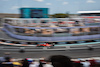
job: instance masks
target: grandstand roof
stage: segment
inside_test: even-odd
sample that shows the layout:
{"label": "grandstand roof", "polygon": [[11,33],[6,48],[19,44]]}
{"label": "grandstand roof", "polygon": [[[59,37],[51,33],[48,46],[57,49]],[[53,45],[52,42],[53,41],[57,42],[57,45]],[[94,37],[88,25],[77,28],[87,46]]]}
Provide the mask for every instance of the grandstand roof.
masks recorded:
{"label": "grandstand roof", "polygon": [[79,11],[76,13],[100,13],[100,11]]}

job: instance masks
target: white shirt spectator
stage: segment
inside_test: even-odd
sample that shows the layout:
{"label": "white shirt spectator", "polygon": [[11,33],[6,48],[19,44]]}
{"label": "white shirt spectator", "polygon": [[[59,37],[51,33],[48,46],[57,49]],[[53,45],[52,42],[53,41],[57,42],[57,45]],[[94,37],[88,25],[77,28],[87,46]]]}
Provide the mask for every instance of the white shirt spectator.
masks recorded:
{"label": "white shirt spectator", "polygon": [[38,67],[34,64],[30,64],[29,67]]}
{"label": "white shirt spectator", "polygon": [[44,65],[42,66],[44,67],[54,67],[50,64],[46,64]]}
{"label": "white shirt spectator", "polygon": [[39,62],[33,62],[28,66],[31,67],[38,67],[39,66]]}
{"label": "white shirt spectator", "polygon": [[90,67],[90,62],[86,61],[85,62],[81,62],[83,65],[83,67]]}

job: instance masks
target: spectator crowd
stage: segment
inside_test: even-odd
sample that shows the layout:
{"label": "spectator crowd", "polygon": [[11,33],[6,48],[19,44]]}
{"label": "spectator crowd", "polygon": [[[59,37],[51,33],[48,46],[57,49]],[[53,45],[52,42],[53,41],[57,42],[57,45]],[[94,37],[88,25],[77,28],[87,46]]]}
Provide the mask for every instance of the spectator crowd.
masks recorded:
{"label": "spectator crowd", "polygon": [[7,54],[6,52],[4,57],[0,57],[0,67],[100,67],[100,60],[96,59],[83,59],[85,60],[79,59],[71,59],[70,57],[62,55],[55,55],[51,56],[47,59],[44,58],[36,59],[29,58],[21,59],[18,60],[17,58],[16,60],[11,57],[10,55],[11,54],[7,52]]}

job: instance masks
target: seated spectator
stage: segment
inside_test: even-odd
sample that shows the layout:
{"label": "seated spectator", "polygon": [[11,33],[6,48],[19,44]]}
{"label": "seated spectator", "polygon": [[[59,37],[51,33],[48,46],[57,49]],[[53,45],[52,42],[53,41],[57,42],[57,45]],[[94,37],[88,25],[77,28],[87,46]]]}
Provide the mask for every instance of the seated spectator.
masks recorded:
{"label": "seated spectator", "polygon": [[42,20],[41,19],[41,23],[48,23],[46,21]]}
{"label": "seated spectator", "polygon": [[68,31],[65,29],[57,28],[59,29],[55,29],[55,33],[64,33]]}
{"label": "seated spectator", "polygon": [[90,32],[90,28],[82,28],[82,32]]}
{"label": "seated spectator", "polygon": [[34,34],[36,32],[34,30],[30,30],[30,34]]}
{"label": "seated spectator", "polygon": [[25,30],[26,35],[27,34],[30,34],[30,30]]}
{"label": "seated spectator", "polygon": [[90,30],[93,31],[98,31],[99,30],[98,27],[91,27]]}
{"label": "seated spectator", "polygon": [[53,34],[53,30],[42,29],[42,34],[46,35],[50,35]]}
{"label": "seated spectator", "polygon": [[35,29],[36,34],[37,33],[41,33],[41,29]]}
{"label": "seated spectator", "polygon": [[[71,28],[70,30],[69,28],[69,33],[72,33],[77,34],[81,33],[79,28]],[[68,24],[68,27],[76,27],[72,24]]]}
{"label": "seated spectator", "polygon": [[25,32],[23,33],[29,33],[30,29],[24,28]]}
{"label": "seated spectator", "polygon": [[80,32],[79,28],[72,28],[74,29],[70,29],[70,33],[79,34]]}
{"label": "seated spectator", "polygon": [[[80,29],[83,31],[81,32],[90,32],[90,28],[88,27]],[[82,23],[80,23],[80,26],[86,26]]]}
{"label": "seated spectator", "polygon": [[19,28],[18,32],[20,33],[24,33],[26,31],[22,28]]}

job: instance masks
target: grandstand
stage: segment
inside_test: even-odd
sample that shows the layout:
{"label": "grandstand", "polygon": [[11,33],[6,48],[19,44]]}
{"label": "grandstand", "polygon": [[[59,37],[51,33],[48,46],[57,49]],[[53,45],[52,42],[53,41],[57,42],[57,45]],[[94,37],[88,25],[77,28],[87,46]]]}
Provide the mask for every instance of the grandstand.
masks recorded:
{"label": "grandstand", "polygon": [[78,11],[77,13],[84,18],[100,18],[100,11]]}
{"label": "grandstand", "polygon": [[[100,23],[98,22],[92,22],[91,20],[91,23],[82,18],[56,18],[55,22],[54,19],[50,18],[45,19],[41,18],[43,19],[29,19],[13,18],[5,18],[4,21],[4,27],[2,29],[10,38],[18,39],[22,40],[26,40],[28,42],[32,41],[32,42],[28,44],[34,44],[32,45],[47,43],[51,44],[55,43],[56,45],[58,44],[60,44],[58,45],[63,44],[67,46],[69,44],[76,44],[80,43],[93,42],[97,42],[95,41],[99,42],[99,37],[100,39],[99,35],[100,31],[99,33],[100,28],[99,27]],[[25,44],[27,43],[22,43]]]}
{"label": "grandstand", "polygon": [[[41,57],[45,56],[47,57],[54,54],[62,54],[63,56],[63,51],[65,55],[68,55],[64,52],[67,52],[69,55],[70,56],[72,55],[69,50],[70,50],[74,53],[73,51],[75,50],[76,52],[75,57],[74,55],[72,56],[73,58],[84,57],[88,57],[88,54],[84,55],[79,55],[78,56],[77,51],[82,50],[81,52],[83,51],[83,53],[87,51],[88,52],[89,52],[89,48],[93,47],[92,48],[98,51],[100,42],[100,31],[99,33],[100,27],[100,21],[94,21],[96,22],[90,21],[85,21],[87,20],[83,18],[43,18],[35,19],[37,18],[32,19],[18,18],[4,18],[3,21],[3,27],[0,28],[0,42],[1,46],[0,48],[2,52],[1,53],[2,56],[4,54],[2,53],[7,51],[11,52],[14,57],[23,57],[23,55],[17,52],[21,51],[20,50],[20,47],[24,47],[25,53],[25,57],[32,57],[31,55],[29,56],[26,54],[31,54],[32,51],[34,55],[35,53],[34,57]],[[41,44],[43,44],[41,45],[47,44],[46,43],[52,46],[47,47],[49,46],[36,46]],[[97,55],[94,54],[93,56],[99,56],[99,52]],[[21,56],[16,55],[14,54],[17,53]],[[44,55],[40,54],[44,52]],[[96,52],[94,51],[94,53],[98,53]],[[88,20],[90,20],[91,19],[86,19]]]}

